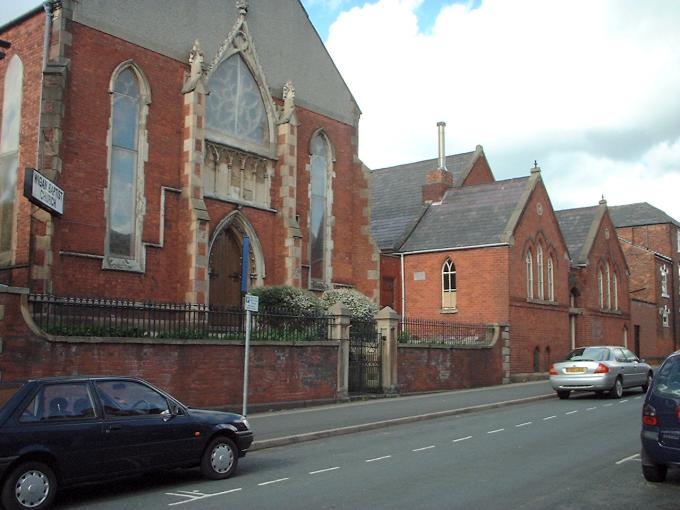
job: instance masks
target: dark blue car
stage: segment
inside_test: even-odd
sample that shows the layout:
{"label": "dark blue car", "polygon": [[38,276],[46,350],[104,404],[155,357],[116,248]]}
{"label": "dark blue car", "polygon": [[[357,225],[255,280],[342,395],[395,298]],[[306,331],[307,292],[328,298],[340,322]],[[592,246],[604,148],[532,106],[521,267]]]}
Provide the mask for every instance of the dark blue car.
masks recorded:
{"label": "dark blue car", "polygon": [[669,467],[680,467],[680,350],[668,357],[659,369],[645,398],[642,415],[641,449],[642,471],[645,479],[651,482],[664,482]]}
{"label": "dark blue car", "polygon": [[166,393],[139,379],[128,377],[71,377],[35,379],[21,383],[0,383],[0,439],[0,471],[2,505],[7,509],[45,509],[53,502],[57,487],[111,479],[163,468],[200,467],[203,474],[210,479],[228,478],[236,470],[238,459],[245,455],[253,440],[253,434],[246,419],[238,414],[189,408]]}

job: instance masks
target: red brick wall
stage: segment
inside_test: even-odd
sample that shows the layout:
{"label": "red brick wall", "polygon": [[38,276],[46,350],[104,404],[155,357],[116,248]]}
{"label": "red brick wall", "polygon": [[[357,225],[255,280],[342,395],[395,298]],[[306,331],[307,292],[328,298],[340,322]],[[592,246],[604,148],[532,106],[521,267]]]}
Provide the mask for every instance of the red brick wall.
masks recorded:
{"label": "red brick wall", "polygon": [[[569,264],[566,246],[564,242],[549,198],[543,183],[539,180],[529,199],[522,215],[514,232],[514,242],[509,257],[509,284],[510,302],[509,319],[511,326],[511,370],[513,374],[534,372],[534,351],[538,347],[539,357],[538,372],[546,372],[551,362],[565,355],[569,348],[569,327],[568,318],[569,296],[568,284]],[[534,275],[537,269],[536,254],[537,243],[542,243],[544,256],[544,282],[546,300],[527,299],[527,280],[525,259],[528,247],[532,247]],[[554,285],[555,303],[547,302],[547,262],[552,255],[554,266]],[[537,206],[540,202],[543,214],[538,215]],[[534,276],[534,288],[538,279]],[[539,296],[534,289],[534,297]]]}
{"label": "red brick wall", "polygon": [[[576,307],[582,310],[582,314],[576,316],[576,346],[601,344],[624,345],[624,331],[627,331],[627,342],[630,347],[632,335],[630,319],[629,279],[624,253],[616,235],[616,231],[608,214],[604,214],[589,253],[587,267],[572,269],[572,286],[578,293]],[[613,282],[616,273],[618,281],[618,310],[607,310],[606,272],[605,265],[608,261],[610,269],[611,292],[614,293]],[[602,268],[605,309],[600,308],[598,272]],[[613,293],[611,299],[611,307],[615,305]]]}
{"label": "red brick wall", "polygon": [[486,157],[479,157],[475,162],[467,177],[462,184],[465,186],[495,182],[495,180],[487,160]]}
{"label": "red brick wall", "polygon": [[368,270],[380,271],[376,245],[370,239],[370,219],[368,215],[369,193],[361,194],[361,190],[368,190],[368,182],[357,156],[357,147],[354,140],[357,136],[354,127],[299,107],[297,113],[300,124],[298,131],[297,209],[303,234],[302,251],[302,266],[309,266],[309,233],[308,229],[309,215],[309,192],[310,174],[308,167],[310,160],[310,143],[313,136],[319,129],[323,129],[333,147],[334,155],[332,183],[333,187],[332,206],[332,214],[334,218],[332,229],[333,252],[332,259],[332,282],[353,285],[360,291],[372,298],[377,294],[379,281],[367,279]]}
{"label": "red brick wall", "polygon": [[631,332],[629,336],[629,348],[636,351],[635,334],[635,325],[639,326],[640,335],[639,342],[639,356],[653,362],[660,362],[663,358],[674,350],[672,336],[669,328],[663,328],[659,326],[658,316],[659,316],[657,307],[654,304],[636,300],[631,301],[632,314],[631,323],[632,323]]}
{"label": "red brick wall", "polygon": [[[146,207],[142,242],[159,243],[161,186],[181,188],[184,115],[182,89],[186,65],[125,41],[75,23],[69,23],[72,39],[63,125],[64,139],[62,145],[63,172],[56,181],[65,191],[65,215],[54,222],[53,293],[65,295],[182,302],[189,279],[189,258],[186,252],[190,225],[185,198],[176,193],[167,193],[165,212],[165,244],[164,248],[146,247],[146,272],[102,271],[106,228],[106,188],[108,184],[107,137],[112,100],[108,91],[112,72],[122,62],[132,58],[148,79],[152,97],[147,120],[149,153],[144,168]],[[307,263],[307,224],[309,172],[305,169],[309,161],[309,138],[322,127],[333,144],[335,156],[333,186],[333,281],[354,286],[372,298],[377,297],[378,280],[368,279],[369,270],[379,273],[379,262],[369,232],[367,180],[357,156],[355,127],[297,107],[297,115],[301,123],[298,133],[298,209],[303,229],[303,264]],[[37,108],[40,78],[42,31],[42,16],[37,16],[11,29],[4,36],[15,45],[8,55],[15,51],[23,54],[25,68],[22,148],[21,168],[34,163]],[[242,211],[255,228],[264,250],[268,285],[280,284],[285,280],[284,233],[277,213],[244,207]],[[28,263],[28,203],[21,197],[22,209],[18,262]],[[234,209],[234,205],[210,199],[205,201],[211,218],[211,232],[223,217]],[[0,281],[15,285],[29,285],[25,269],[22,277],[10,277],[0,270]],[[272,206],[279,204],[280,175],[272,182]],[[66,252],[95,255],[89,258],[59,253]],[[0,66],[1,79],[9,57]]]}
{"label": "red brick wall", "polygon": [[24,286],[28,284],[28,270],[29,230],[28,225],[30,216],[31,206],[27,199],[23,198],[24,167],[35,167],[37,140],[37,122],[39,109],[42,68],[42,49],[45,15],[40,13],[20,23],[9,27],[0,34],[0,38],[11,42],[13,46],[5,51],[6,55],[0,62],[0,109],[2,108],[4,97],[4,82],[7,68],[14,55],[18,55],[23,65],[23,93],[21,109],[20,148],[16,194],[17,198],[15,239],[16,247],[13,270],[0,269],[0,283],[16,286]]}
{"label": "red brick wall", "polygon": [[[503,247],[486,248],[408,255],[404,257],[405,279],[406,313],[408,317],[472,323],[507,323],[509,319],[508,312],[508,247]],[[442,266],[447,258],[451,258],[456,267],[457,313],[442,313],[441,278]],[[424,273],[425,280],[414,280],[414,273]]]}
{"label": "red brick wall", "polygon": [[[82,374],[87,375],[131,375],[141,377],[166,390],[188,405],[210,407],[226,407],[240,411],[242,401],[244,348],[238,343],[213,344],[185,342],[164,343],[160,341],[127,343],[120,341],[103,342],[49,341],[32,333],[22,319],[18,296],[11,294],[0,294],[0,306],[4,306],[4,321],[0,321],[0,328],[3,332],[3,348],[0,354],[0,369],[3,381],[42,376]],[[338,347],[336,342],[318,343],[278,344],[254,342],[251,346],[249,370],[249,404],[264,404],[294,401],[336,400]]]}
{"label": "red brick wall", "polygon": [[501,342],[499,341],[492,349],[460,349],[407,346],[400,345],[398,351],[398,386],[400,392],[406,393],[458,389],[502,384],[502,369]]}
{"label": "red brick wall", "polygon": [[[380,255],[380,265],[381,285],[384,284],[385,279],[392,279],[394,286],[394,305],[393,309],[400,314],[401,312],[401,287],[400,256]],[[380,307],[388,306],[388,304],[383,302],[381,298]]]}

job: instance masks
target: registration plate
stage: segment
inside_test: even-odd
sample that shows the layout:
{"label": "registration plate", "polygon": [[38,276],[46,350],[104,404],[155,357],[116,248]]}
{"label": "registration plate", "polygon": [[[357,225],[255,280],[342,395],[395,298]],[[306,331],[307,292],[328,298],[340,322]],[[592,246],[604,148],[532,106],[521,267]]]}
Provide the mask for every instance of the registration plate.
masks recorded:
{"label": "registration plate", "polygon": [[565,370],[566,373],[574,374],[578,374],[585,373],[586,369],[582,367],[566,367]]}

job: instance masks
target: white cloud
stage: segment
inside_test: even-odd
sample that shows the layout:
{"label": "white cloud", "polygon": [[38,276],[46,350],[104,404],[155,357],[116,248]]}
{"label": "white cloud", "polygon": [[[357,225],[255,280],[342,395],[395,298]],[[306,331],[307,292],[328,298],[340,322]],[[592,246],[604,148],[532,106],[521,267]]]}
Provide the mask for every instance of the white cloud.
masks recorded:
{"label": "white cloud", "polygon": [[649,201],[680,220],[680,201],[673,199],[680,182],[680,31],[676,27],[680,14],[680,3],[672,0],[587,0],[484,0],[478,8],[444,2],[431,31],[419,33],[416,12],[421,0],[382,0],[343,12],[329,30],[328,48],[363,111],[361,124],[360,156],[372,168],[437,157],[437,120],[447,121],[447,153],[463,152],[483,143],[497,179],[526,174],[534,159],[538,159],[556,208],[596,204],[603,193],[610,203]]}

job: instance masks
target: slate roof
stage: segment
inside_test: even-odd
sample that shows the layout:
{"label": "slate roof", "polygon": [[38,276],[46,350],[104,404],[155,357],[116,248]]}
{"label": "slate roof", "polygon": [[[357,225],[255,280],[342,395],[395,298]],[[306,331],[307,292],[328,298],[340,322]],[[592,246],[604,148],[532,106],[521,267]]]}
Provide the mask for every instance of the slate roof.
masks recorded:
{"label": "slate roof", "polygon": [[506,242],[503,235],[508,227],[511,217],[520,204],[530,181],[530,176],[485,184],[449,189],[441,204],[432,204],[429,208],[399,251],[403,252],[467,247],[500,243]]}
{"label": "slate roof", "polygon": [[[403,236],[408,229],[419,217],[423,210],[421,188],[426,182],[426,177],[429,172],[436,169],[438,165],[438,159],[432,159],[413,163],[373,170],[371,173],[372,215],[371,225],[374,238],[381,250],[390,250]],[[463,177],[469,172],[478,152],[472,152],[447,156],[446,161],[447,168],[452,174],[454,181],[454,185],[460,185]]]}
{"label": "slate roof", "polygon": [[609,206],[609,213],[616,228],[622,227],[651,225],[656,224],[671,223],[680,228],[680,223],[667,214],[663,211],[646,202],[641,203],[629,204],[618,206]]}
{"label": "slate roof", "polygon": [[587,262],[587,253],[583,253],[592,224],[595,218],[598,206],[587,207],[556,211],[556,216],[570,255],[571,260],[573,264],[581,264]]}

